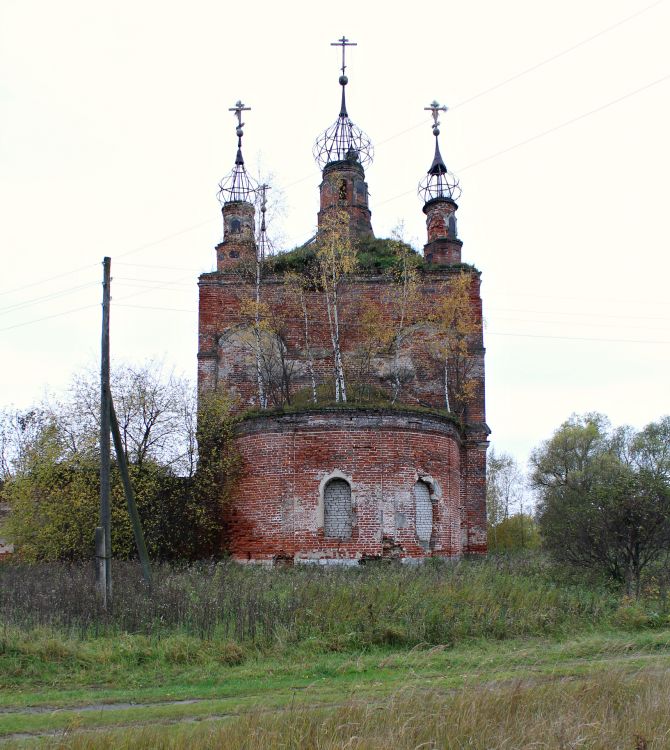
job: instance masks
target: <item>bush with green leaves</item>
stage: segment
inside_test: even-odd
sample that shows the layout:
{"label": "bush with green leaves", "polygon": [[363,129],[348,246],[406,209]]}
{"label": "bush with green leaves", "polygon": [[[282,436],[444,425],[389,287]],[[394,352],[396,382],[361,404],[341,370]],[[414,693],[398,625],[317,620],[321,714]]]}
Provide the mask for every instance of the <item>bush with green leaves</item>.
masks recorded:
{"label": "bush with green leaves", "polygon": [[[217,393],[201,399],[197,436],[194,400],[187,388],[176,387],[174,379],[163,380],[149,367],[118,371],[112,383],[126,459],[149,554],[155,559],[195,558],[222,553],[222,511],[228,484],[235,473],[236,460],[231,441],[234,420],[230,415],[230,401]],[[78,380],[66,403],[45,403],[33,409],[0,413],[0,454],[3,458],[0,500],[11,509],[2,531],[14,543],[17,555],[26,560],[75,560],[93,557],[95,528],[99,523],[100,470],[95,386],[88,380]],[[124,559],[135,555],[135,544],[118,467],[113,457],[111,475],[112,555]],[[196,436],[201,454],[198,471],[194,470],[196,459]]]}
{"label": "bush with green leaves", "polygon": [[507,517],[494,526],[488,526],[488,551],[493,552],[514,552],[537,549],[541,541],[538,526],[531,514],[517,513]]}
{"label": "bush with green leaves", "polygon": [[545,546],[556,559],[579,566],[603,571],[615,580],[626,584],[628,592],[640,595],[643,575],[654,566],[661,566],[667,573],[670,544],[670,417],[665,417],[637,432],[629,427],[613,429],[602,414],[570,417],[531,457],[532,482],[538,495],[538,521]]}

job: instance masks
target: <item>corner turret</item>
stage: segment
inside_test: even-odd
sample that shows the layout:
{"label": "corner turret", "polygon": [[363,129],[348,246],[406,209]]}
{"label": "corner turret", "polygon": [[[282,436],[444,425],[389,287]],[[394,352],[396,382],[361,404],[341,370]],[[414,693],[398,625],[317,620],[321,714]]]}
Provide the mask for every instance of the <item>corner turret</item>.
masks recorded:
{"label": "corner turret", "polygon": [[256,256],[255,225],[255,211],[254,202],[257,190],[256,182],[246,173],[242,151],[243,124],[241,117],[243,111],[251,111],[239,100],[229,111],[234,112],[237,120],[236,134],[238,138],[238,147],[234,166],[232,170],[219,184],[218,199],[222,206],[223,224],[223,241],[216,246],[217,262],[217,271],[225,272],[242,260],[254,260]]}
{"label": "corner turret", "polygon": [[440,133],[439,127],[438,112],[447,112],[447,107],[434,101],[425,109],[432,112],[433,120],[432,132],[435,138],[435,155],[426,176],[419,185],[419,194],[424,200],[423,212],[426,214],[427,242],[424,248],[424,256],[427,262],[440,265],[461,263],[462,240],[458,239],[455,211],[459,208],[455,200],[460,197],[461,192],[458,180],[447,168],[440,153],[438,137]]}

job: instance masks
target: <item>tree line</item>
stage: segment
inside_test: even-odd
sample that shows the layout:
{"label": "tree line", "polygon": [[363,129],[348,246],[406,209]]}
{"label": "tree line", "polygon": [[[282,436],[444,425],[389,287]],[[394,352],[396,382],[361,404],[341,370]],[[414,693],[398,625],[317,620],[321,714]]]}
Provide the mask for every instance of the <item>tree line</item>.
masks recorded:
{"label": "tree line", "polygon": [[[234,420],[230,415],[230,402],[221,394],[205,394],[198,402],[193,384],[153,362],[140,366],[123,365],[112,372],[111,385],[125,454],[150,555],[162,559],[192,559],[221,554],[222,509],[226,501],[228,483],[234,480],[238,461],[231,444]],[[25,560],[91,558],[99,505],[99,428],[100,390],[98,373],[77,374],[61,399],[48,398],[29,409],[0,409],[0,500],[11,508],[4,532]],[[112,551],[117,557],[133,557],[135,544],[126,508],[120,473],[114,459],[111,473]]]}
{"label": "tree line", "polygon": [[[629,593],[638,595],[646,578],[654,577],[661,586],[667,585],[670,559],[670,416],[636,430],[628,426],[613,428],[602,414],[573,415],[532,452],[526,477],[511,455],[490,450],[487,462],[487,510],[491,552],[542,547],[558,562],[604,574],[624,586]],[[192,559],[221,554],[227,488],[240,471],[239,459],[231,445],[237,417],[231,417],[231,401],[221,394],[202,395],[198,406],[193,384],[151,363],[141,366],[123,366],[113,373],[112,384],[126,458],[129,465],[150,554],[159,559]],[[98,412],[99,402],[97,374],[77,375],[62,399],[48,399],[28,409],[0,409],[0,500],[12,509],[2,533],[14,542],[19,553],[26,560],[87,558],[93,555],[93,531],[98,522],[99,482]],[[114,468],[112,474],[113,554],[122,557],[134,556],[132,531],[127,516],[119,472]]]}
{"label": "tree line", "polygon": [[[666,588],[670,573],[670,417],[666,416],[638,431],[629,426],[614,428],[603,414],[593,413],[580,416],[573,415],[530,454],[528,478],[524,478],[512,456],[491,451],[488,458],[487,501],[490,547],[515,548],[541,545],[554,559],[574,567],[598,572],[625,586],[629,594],[639,595],[645,578],[655,578],[659,586]],[[528,492],[535,497],[535,508],[532,514]]]}

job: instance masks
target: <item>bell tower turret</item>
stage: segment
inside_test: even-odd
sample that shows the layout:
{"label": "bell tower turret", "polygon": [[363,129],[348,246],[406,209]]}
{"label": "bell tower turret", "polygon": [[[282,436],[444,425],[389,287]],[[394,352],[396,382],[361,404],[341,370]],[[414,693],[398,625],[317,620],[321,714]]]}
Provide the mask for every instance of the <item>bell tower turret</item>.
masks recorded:
{"label": "bell tower turret", "polygon": [[257,189],[255,182],[246,172],[242,151],[242,140],[244,124],[241,119],[242,111],[251,111],[239,100],[229,111],[234,112],[237,119],[236,133],[238,140],[238,147],[234,166],[232,170],[219,184],[218,199],[222,206],[223,224],[223,241],[216,247],[217,259],[217,271],[222,272],[228,270],[242,260],[254,260],[256,256],[255,225],[255,210],[254,201]]}
{"label": "bell tower turret", "polygon": [[435,138],[435,151],[433,160],[426,176],[419,185],[419,194],[424,200],[423,212],[426,216],[427,242],[424,248],[424,256],[427,262],[440,265],[461,263],[462,240],[458,239],[455,213],[458,208],[456,201],[460,196],[461,192],[458,180],[447,168],[440,153],[438,137],[440,133],[439,127],[438,112],[447,112],[447,107],[434,101],[425,109],[432,112],[433,120],[432,132]]}
{"label": "bell tower turret", "polygon": [[313,151],[315,159],[321,168],[323,178],[320,187],[320,209],[318,215],[318,227],[322,229],[324,217],[330,212],[343,211],[349,216],[349,226],[352,237],[374,236],[371,224],[371,214],[368,204],[368,190],[365,178],[364,166],[372,162],[373,152],[371,143],[367,135],[350,120],[347,112],[345,90],[348,80],[346,75],[345,52],[347,46],[357,46],[344,37],[331,46],[342,46],[342,63],[339,83],[342,87],[340,112],[337,120],[317,139]]}

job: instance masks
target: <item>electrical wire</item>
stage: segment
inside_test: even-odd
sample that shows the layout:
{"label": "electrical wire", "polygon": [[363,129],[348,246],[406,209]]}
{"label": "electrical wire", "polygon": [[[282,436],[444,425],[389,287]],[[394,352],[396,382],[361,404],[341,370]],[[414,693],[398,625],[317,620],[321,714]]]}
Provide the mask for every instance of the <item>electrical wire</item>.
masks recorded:
{"label": "electrical wire", "polygon": [[2,296],[46,283],[54,280],[72,275],[81,271],[96,267],[97,267],[98,263],[83,266],[54,276],[50,276],[34,282],[10,289],[2,291],[0,291],[0,296]]}
{"label": "electrical wire", "polygon": [[529,334],[523,333],[499,332],[486,330],[486,335],[501,336],[510,336],[528,338],[550,339],[592,342],[617,343],[646,344],[652,344],[656,345],[663,344],[670,344],[670,340],[615,339],[594,337],[579,337],[552,335]]}
{"label": "electrical wire", "polygon": [[0,309],[0,315],[4,315],[26,307],[38,304],[58,298],[79,290],[92,286],[96,286],[100,283],[97,281],[92,281],[80,285],[35,298],[22,302],[16,303]]}
{"label": "electrical wire", "polygon": [[[618,339],[598,337],[565,336],[545,334],[536,334],[505,332],[496,332],[485,329],[485,335],[504,336],[513,336],[534,338],[600,342],[611,343],[670,344],[670,340],[626,339]],[[193,315],[197,314],[197,310],[192,308],[179,308],[159,306],[116,304],[115,307],[124,307],[136,309],[145,309],[159,311],[163,311],[184,312]],[[353,328],[363,327],[363,324],[355,323],[347,323],[346,328]],[[299,317],[285,319],[300,322],[304,319]],[[539,321],[516,321],[521,322],[536,323]],[[665,329],[652,329],[662,331]],[[641,328],[640,330],[650,330]]]}
{"label": "electrical wire", "polygon": [[12,330],[21,327],[63,316],[76,312],[100,306],[99,303],[97,304],[91,304],[71,309],[28,321],[5,327],[0,329],[0,332]]}
{"label": "electrical wire", "polygon": [[[457,171],[461,173],[530,143],[610,107],[650,88],[664,82],[670,78],[668,74],[600,106],[586,112],[461,168]],[[462,106],[506,85],[511,82],[563,56],[630,21],[664,2],[666,0],[655,0],[657,1],[550,57],[545,59],[457,104],[451,109]],[[208,219],[155,240],[138,246],[119,254],[116,258],[122,258],[177,237],[214,222],[214,219]],[[81,267],[65,273],[8,290],[1,291],[0,296],[49,282],[55,279],[62,278],[98,265],[94,264]],[[399,132],[380,142],[384,143],[424,124],[425,120],[419,124]],[[378,206],[384,205],[414,192],[410,190],[378,203]],[[312,176],[311,174],[288,185],[283,189],[287,189]],[[26,322],[25,326],[49,318],[48,317]],[[14,307],[27,306],[33,302],[19,303]],[[9,330],[23,324],[0,330]],[[56,315],[68,314],[64,312]],[[60,292],[53,295],[58,296]]]}
{"label": "electrical wire", "polygon": [[[521,141],[478,160],[456,170],[459,174],[542,138],[561,129],[602,111],[670,79],[670,74],[667,74],[653,81],[595,108],[534,135]],[[394,201],[414,193],[413,189],[377,203],[377,207]]]}

